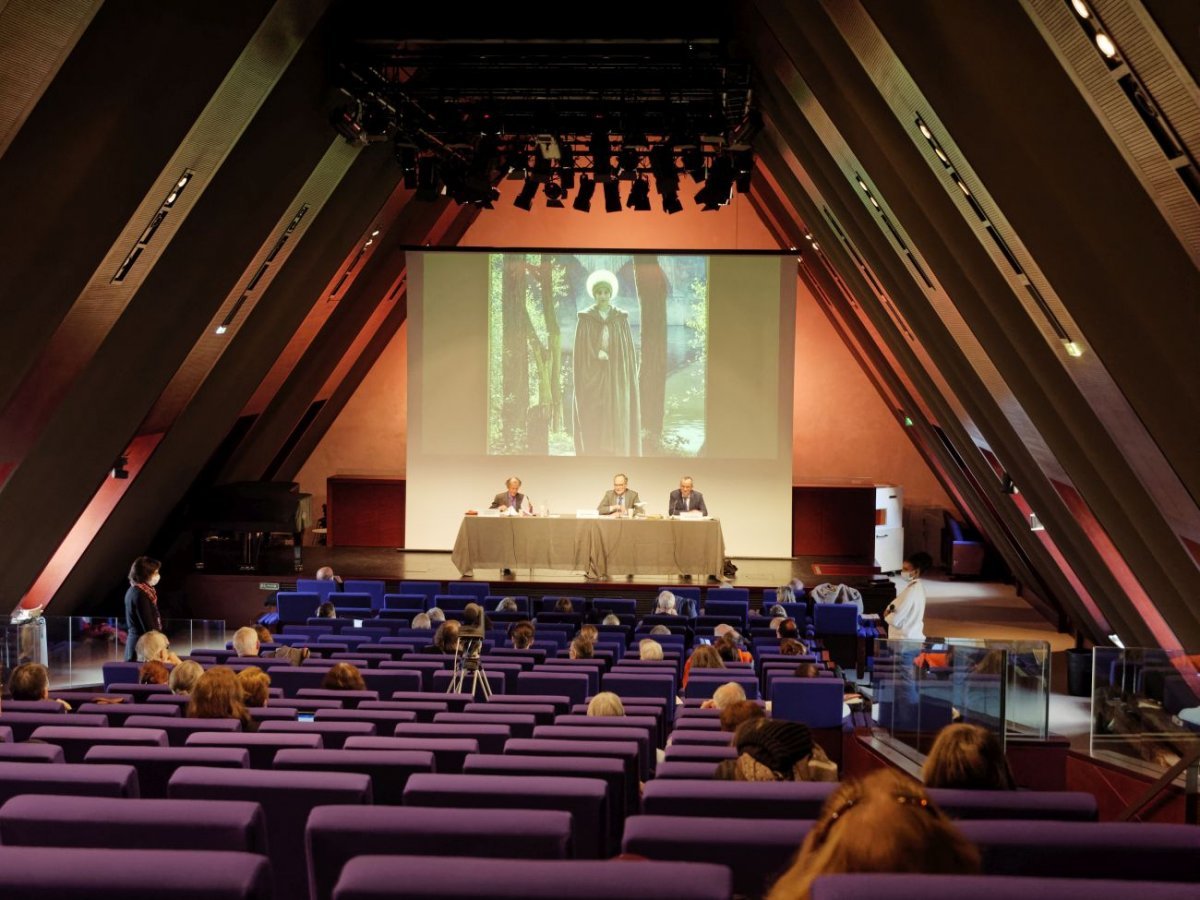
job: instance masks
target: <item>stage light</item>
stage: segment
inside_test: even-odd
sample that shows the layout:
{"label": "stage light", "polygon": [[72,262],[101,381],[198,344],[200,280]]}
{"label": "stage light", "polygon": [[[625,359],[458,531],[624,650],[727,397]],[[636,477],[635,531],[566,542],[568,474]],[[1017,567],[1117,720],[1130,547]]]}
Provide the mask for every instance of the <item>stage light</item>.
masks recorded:
{"label": "stage light", "polygon": [[694,141],[680,146],[680,156],[684,169],[692,178],[695,183],[702,183],[705,179],[705,161],[703,153]]}
{"label": "stage light", "polygon": [[637,211],[649,211],[651,207],[649,196],[649,192],[650,186],[648,181],[642,178],[637,178],[631,187],[626,204],[629,207]]}
{"label": "stage light", "polygon": [[129,460],[127,456],[121,454],[117,459],[111,471],[111,476],[115,479],[128,479],[130,474],[127,468]]}
{"label": "stage light", "polygon": [[575,163],[573,150],[569,142],[565,141],[560,138],[558,144],[560,154],[559,167],[559,178],[565,193],[575,187]]}
{"label": "stage light", "polygon": [[1115,59],[1118,53],[1116,45],[1108,35],[1102,32],[1098,32],[1095,36],[1095,41],[1097,46],[1104,56],[1109,59]]}
{"label": "stage light", "polygon": [[573,208],[579,211],[585,212],[589,212],[591,207],[591,201],[595,188],[595,183],[592,178],[585,175],[580,178],[578,191],[573,204]]}
{"label": "stage light", "polygon": [[683,207],[682,203],[679,199],[677,194],[673,193],[669,194],[663,194],[662,205],[665,212],[670,215],[682,211]]}
{"label": "stage light", "polygon": [[619,182],[613,180],[605,182],[603,187],[605,199],[605,211],[611,213],[621,211],[621,201],[619,187]]}
{"label": "stage light", "polygon": [[695,194],[695,201],[701,205],[703,211],[714,211],[730,202],[732,194],[734,178],[734,171],[732,161],[726,156],[719,156],[713,163],[709,171],[705,186]]}
{"label": "stage light", "polygon": [[1010,475],[1004,471],[1001,483],[1001,492],[1007,494],[1018,494],[1019,490]]}
{"label": "stage light", "polygon": [[642,156],[641,152],[634,148],[629,146],[625,146],[618,155],[618,164],[619,166],[618,177],[626,179],[632,179],[637,177],[637,172]]}
{"label": "stage light", "polygon": [[544,189],[548,208],[565,208],[562,201],[563,191],[560,185],[557,182],[551,181],[545,184]]}
{"label": "stage light", "polygon": [[527,211],[531,210],[533,200],[538,190],[538,182],[531,178],[527,178],[520,192],[514,200],[514,206]]}
{"label": "stage light", "polygon": [[418,158],[417,165],[415,199],[430,202],[434,201],[438,198],[441,186],[438,160],[430,155]]}
{"label": "stage light", "polygon": [[1069,356],[1077,358],[1083,356],[1083,349],[1077,342],[1070,340],[1063,340],[1064,347]]}
{"label": "stage light", "polygon": [[609,136],[604,132],[596,132],[592,136],[589,146],[589,152],[592,158],[594,177],[596,181],[607,181],[612,175],[611,153],[611,146]]}
{"label": "stage light", "polygon": [[1090,13],[1085,3],[1080,0],[1071,0],[1072,5],[1077,14],[1083,19],[1087,19],[1090,17]]}
{"label": "stage light", "polygon": [[749,193],[754,161],[754,155],[751,149],[734,151],[733,156],[733,163],[736,187],[739,193]]}

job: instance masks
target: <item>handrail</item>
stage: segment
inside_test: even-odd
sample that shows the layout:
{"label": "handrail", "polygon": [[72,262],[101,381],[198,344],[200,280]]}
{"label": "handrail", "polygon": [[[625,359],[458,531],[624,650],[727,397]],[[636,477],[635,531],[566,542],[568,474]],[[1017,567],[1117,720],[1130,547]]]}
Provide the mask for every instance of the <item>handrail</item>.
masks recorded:
{"label": "handrail", "polygon": [[1163,773],[1146,791],[1140,798],[1121,812],[1116,821],[1130,821],[1163,792],[1179,775],[1188,770],[1185,788],[1185,823],[1190,824],[1200,824],[1200,741],[1196,748]]}

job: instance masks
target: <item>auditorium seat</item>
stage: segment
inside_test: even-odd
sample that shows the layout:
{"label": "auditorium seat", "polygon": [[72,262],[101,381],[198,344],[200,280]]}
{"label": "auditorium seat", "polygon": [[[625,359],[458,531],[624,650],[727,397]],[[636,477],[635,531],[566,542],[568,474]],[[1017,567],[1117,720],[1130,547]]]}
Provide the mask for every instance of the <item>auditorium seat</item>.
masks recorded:
{"label": "auditorium seat", "polygon": [[478,742],[480,752],[489,753],[502,753],[506,741],[513,737],[511,728],[506,725],[470,721],[461,724],[443,723],[401,723],[396,725],[392,735],[399,738],[466,739],[472,739]]}
{"label": "auditorium seat", "polygon": [[105,715],[71,714],[68,719],[61,713],[43,713],[7,712],[0,713],[0,727],[10,728],[12,732],[11,740],[18,742],[26,742],[38,727],[69,724],[77,728],[88,727],[101,728],[110,725]]}
{"label": "auditorium seat", "polygon": [[554,695],[567,697],[569,703],[583,703],[589,695],[587,674],[569,672],[544,674],[536,672],[520,672],[517,677],[516,694],[521,695]]}
{"label": "auditorium seat", "polygon": [[644,786],[641,809],[647,814],[670,816],[703,816],[719,809],[736,810],[738,817],[772,819],[817,819],[824,803],[838,785],[830,783],[806,782],[751,782],[711,780],[711,771],[707,780],[664,780],[657,778]]}
{"label": "auditorium seat", "polygon": [[10,900],[124,900],[146,893],[149,878],[155,893],[174,898],[204,898],[208,900],[272,900],[272,875],[267,858],[257,854],[221,851],[113,850],[89,848],[29,847],[0,847],[0,897]]}
{"label": "auditorium seat", "polygon": [[1039,898],[1052,897],[1056,900],[1128,900],[1133,897],[1152,897],[1156,900],[1196,900],[1197,886],[1193,883],[1140,882],[1136,881],[993,876],[856,873],[821,876],[814,880],[810,894],[811,900],[859,900],[864,897],[880,897],[889,900],[927,900],[940,897],[969,898],[973,900],[1011,900],[1015,898]]}
{"label": "auditorium seat", "polygon": [[[343,606],[363,606],[375,610],[382,609],[385,591],[385,585],[383,581],[375,580],[348,580],[343,581],[342,590],[342,595],[335,598],[335,606],[340,614]],[[355,603],[348,599],[346,595],[355,595],[353,594],[366,595],[367,603]]]}
{"label": "auditorium seat", "polygon": [[213,800],[120,799],[108,797],[47,796],[25,795],[8,799],[0,809],[0,844],[5,846],[48,847],[94,847],[111,849],[224,850],[264,854],[268,851],[265,818],[259,803],[243,800]]}
{"label": "auditorium seat", "polygon": [[3,709],[5,713],[19,712],[53,714],[66,714],[66,708],[60,703],[54,699],[38,700],[20,700],[4,699],[3,704]]}
{"label": "auditorium seat", "polygon": [[828,681],[823,679],[784,677],[772,680],[772,714],[774,718],[805,723],[812,728],[833,728],[842,726],[844,708],[844,684],[839,680]]}
{"label": "auditorium seat", "polygon": [[176,769],[184,765],[229,768],[250,768],[250,754],[246,749],[233,747],[155,747],[108,745],[100,745],[89,748],[83,760],[86,764],[127,765],[136,768],[140,797],[162,799],[167,797],[167,786]]}
{"label": "auditorium seat", "polygon": [[[237,732],[242,730],[241,722],[236,719],[220,719],[174,716],[150,715],[135,715],[126,719],[122,730],[137,729],[155,729],[164,732],[170,746],[181,747],[185,745],[189,735],[199,732]],[[117,743],[98,736],[91,743]],[[129,743],[126,741],[117,741],[121,743]]]}
{"label": "auditorium seat", "polygon": [[295,700],[319,699],[339,701],[340,707],[348,709],[354,709],[363,701],[381,700],[380,692],[376,690],[341,690],[306,687],[297,690],[295,694]]}
{"label": "auditorium seat", "polygon": [[262,722],[258,734],[315,734],[321,737],[324,749],[341,749],[348,738],[355,736],[374,736],[377,732],[375,724],[368,721],[289,721],[273,720]]}
{"label": "auditorium seat", "polygon": [[121,728],[101,728],[43,725],[32,733],[29,740],[55,745],[62,748],[67,763],[81,763],[88,749],[97,744],[111,744],[145,746],[169,746],[166,732],[158,728],[146,728],[126,726]]}
{"label": "auditorium seat", "polygon": [[[140,702],[138,703],[121,703],[117,704],[91,703],[82,704],[77,709],[76,714],[91,715],[102,715],[106,717],[110,727],[119,727],[125,724],[130,717],[139,716],[177,719],[182,716],[183,711],[178,704]],[[6,711],[10,705],[6,702],[4,706]],[[72,716],[71,720],[72,724],[76,716]]]}
{"label": "auditorium seat", "polygon": [[417,594],[423,595],[430,602],[435,595],[443,592],[441,582],[429,581],[400,581],[400,594],[414,595]]}
{"label": "auditorium seat", "polygon": [[136,798],[140,796],[137,772],[131,765],[90,765],[66,763],[42,766],[22,762],[0,761],[0,804],[19,794],[41,794]]}
{"label": "auditorium seat", "polygon": [[397,723],[416,721],[416,712],[403,710],[371,709],[355,708],[357,709],[342,709],[318,710],[315,715],[315,723],[336,722],[368,722],[374,724],[377,734],[390,734]]}
{"label": "auditorium seat", "polygon": [[622,844],[622,852],[644,856],[652,860],[712,862],[728,866],[732,874],[734,894],[760,898],[790,862],[813,824],[812,820],[678,816],[638,815],[627,819]]}
{"label": "auditorium seat", "polygon": [[476,863],[485,872],[495,859],[565,859],[571,856],[571,815],[560,810],[488,809],[437,809],[425,807],[377,808],[326,806],[313,809],[306,828],[307,859],[314,900],[330,900],[343,867],[355,858],[388,854],[402,847],[406,852],[427,857],[457,857],[464,853],[490,859]]}
{"label": "auditorium seat", "polygon": [[712,729],[677,728],[671,733],[670,742],[674,745],[731,746],[733,734]]}
{"label": "auditorium seat", "polygon": [[472,738],[392,737],[350,737],[343,747],[347,750],[396,751],[426,751],[433,754],[435,771],[439,773],[462,773],[464,760],[468,755],[480,752],[479,742]]}
{"label": "auditorium seat", "polygon": [[331,579],[325,580],[310,578],[297,578],[296,583],[296,592],[317,594],[323,603],[329,600],[329,595],[333,594],[336,602],[339,584]]}
{"label": "auditorium seat", "polygon": [[540,776],[536,777],[508,775],[430,774],[411,776],[404,792],[404,806],[476,809],[517,810],[557,810],[570,813],[573,851],[576,858],[597,859],[606,856],[609,833],[606,815],[606,783],[598,779]]}
{"label": "auditorium seat", "polygon": [[625,770],[625,783],[626,793],[624,807],[628,812],[637,808],[639,798],[640,752],[637,741],[611,741],[544,739],[514,739],[505,743],[504,752],[505,756],[550,757],[570,757],[575,756],[621,760]]}
{"label": "auditorium seat", "polygon": [[198,732],[190,735],[186,741],[186,747],[238,747],[246,749],[249,753],[250,765],[252,769],[269,769],[278,750],[286,748],[309,749],[323,749],[323,742],[320,734],[270,734],[235,732],[230,733],[208,732]]}
{"label": "auditorium seat", "polygon": [[[532,737],[534,729],[538,724],[535,716],[530,713],[488,711],[455,713],[448,712],[436,714],[432,724],[457,724],[466,725],[479,724],[507,726],[512,737],[523,738]],[[484,707],[489,704],[477,704]]]}
{"label": "auditorium seat", "polygon": [[929,797],[948,815],[957,819],[1008,819],[1095,822],[1098,818],[1098,808],[1095,795],[1082,791],[1024,791],[928,789]]}
{"label": "auditorium seat", "polygon": [[289,592],[279,591],[276,596],[277,608],[281,629],[286,627],[303,623],[310,617],[315,616],[317,608],[323,601],[320,594],[313,592]]}
{"label": "auditorium seat", "polygon": [[371,804],[371,782],[367,776],[356,773],[265,771],[192,767],[181,767],[171,778],[168,790],[169,798],[199,800],[252,798],[262,805],[267,825],[267,839],[277,900],[307,897],[309,892],[305,856],[304,827],[313,808],[328,804],[365,805]]}
{"label": "auditorium seat", "polygon": [[736,750],[731,746],[679,745],[672,744],[665,749],[665,761],[710,761],[719,762],[726,759],[734,759],[737,755]]}
{"label": "auditorium seat", "polygon": [[352,772],[366,775],[371,779],[373,803],[385,805],[401,805],[404,785],[412,774],[434,772],[434,755],[428,751],[400,751],[382,752],[371,750],[316,750],[282,749],[275,754],[273,768],[277,770]]}
{"label": "auditorium seat", "polygon": [[510,703],[504,702],[512,697],[507,695],[504,699],[485,702],[471,702],[462,710],[462,714],[478,715],[503,715],[532,716],[535,725],[546,724],[552,724],[556,715],[556,708],[550,704],[536,704]]}
{"label": "auditorium seat", "polygon": [[655,781],[682,779],[683,780],[706,779],[713,779],[718,765],[718,761],[696,761],[666,760],[658,764],[656,771]]}
{"label": "auditorium seat", "polygon": [[61,748],[54,745],[29,743],[18,743],[0,740],[0,761],[15,762],[30,762],[54,764],[60,764],[65,762],[65,757]]}
{"label": "auditorium seat", "polygon": [[533,738],[537,740],[596,741],[635,742],[638,747],[639,778],[643,781],[649,781],[656,763],[655,743],[653,739],[653,730],[642,726],[620,727],[609,725],[596,726],[552,725],[536,727]]}
{"label": "auditorium seat", "polygon": [[464,898],[487,897],[513,900],[561,900],[565,890],[573,900],[717,900],[728,900],[732,892],[729,869],[717,865],[611,861],[576,861],[487,860],[461,858],[451,867],[443,859],[399,856],[361,856],[346,864],[334,892],[334,900],[384,900],[388,898]]}

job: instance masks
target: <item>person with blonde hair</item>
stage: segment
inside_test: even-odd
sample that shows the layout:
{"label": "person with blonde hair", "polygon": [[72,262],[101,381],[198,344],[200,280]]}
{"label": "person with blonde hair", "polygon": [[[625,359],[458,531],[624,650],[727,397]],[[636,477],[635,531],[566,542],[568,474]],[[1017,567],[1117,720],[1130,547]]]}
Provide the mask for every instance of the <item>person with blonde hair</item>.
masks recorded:
{"label": "person with blonde hair", "polygon": [[433,630],[433,625],[430,616],[424,612],[420,612],[413,617],[410,627],[415,630]]}
{"label": "person with blonde hair", "polygon": [[978,725],[961,723],[945,726],[938,735],[926,759],[923,769],[923,779],[926,787],[977,790],[1016,790],[1016,784],[1002,746],[995,734]]}
{"label": "person with blonde hair", "polygon": [[260,652],[260,639],[255,628],[245,626],[238,629],[233,635],[231,643],[236,654],[240,657],[257,657]]}
{"label": "person with blonde hair", "polygon": [[152,630],[141,635],[136,644],[137,662],[147,662],[155,660],[174,665],[180,663],[180,658],[169,649],[170,643],[166,635],[159,631]]}
{"label": "person with blonde hair", "polygon": [[358,668],[351,663],[338,663],[329,669],[324,678],[321,685],[322,689],[329,690],[364,691],[367,689],[365,682]]}
{"label": "person with blonde hair", "polygon": [[620,618],[615,614],[609,613],[602,620],[601,624],[605,626],[619,626],[621,623]]}
{"label": "person with blonde hair", "polygon": [[718,687],[714,692],[712,697],[702,702],[701,708],[723,710],[734,703],[747,700],[744,688],[736,682],[728,682]]}
{"label": "person with blonde hair", "polygon": [[270,677],[265,671],[257,666],[249,666],[236,674],[243,691],[245,705],[249,707],[267,707],[269,700]]}
{"label": "person with blonde hair", "polygon": [[176,695],[187,695],[191,693],[196,682],[203,673],[204,669],[198,662],[190,659],[183,661],[172,669],[167,683],[172,693]]}
{"label": "person with blonde hair", "polygon": [[650,638],[646,638],[639,642],[639,657],[643,660],[651,660],[660,661],[664,659],[664,653],[662,645],[658,642]]}
{"label": "person with blonde hair", "polygon": [[980,873],[980,852],[960,834],[951,821],[931,802],[922,786],[892,769],[877,769],[862,779],[843,782],[828,799],[817,822],[808,833],[791,867],[780,877],[768,894],[768,900],[795,900],[809,897],[813,881],[824,874],[867,873],[976,874]]}
{"label": "person with blonde hair", "polygon": [[605,691],[597,694],[590,701],[587,710],[587,716],[603,716],[607,717],[618,716],[625,716],[624,706],[619,696],[612,692]]}
{"label": "person with blonde hair", "polygon": [[257,724],[248,713],[244,701],[242,686],[233,670],[223,665],[205,670],[195,683],[186,712],[187,717],[198,718],[235,719],[240,721],[244,730],[253,731],[257,729]]}

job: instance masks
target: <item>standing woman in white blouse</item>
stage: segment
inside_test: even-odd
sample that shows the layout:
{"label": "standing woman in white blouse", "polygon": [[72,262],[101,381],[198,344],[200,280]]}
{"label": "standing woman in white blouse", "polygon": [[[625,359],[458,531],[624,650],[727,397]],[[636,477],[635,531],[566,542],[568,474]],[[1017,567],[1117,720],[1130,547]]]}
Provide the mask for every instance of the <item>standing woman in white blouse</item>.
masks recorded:
{"label": "standing woman in white blouse", "polygon": [[921,579],[922,573],[932,567],[932,557],[926,552],[917,552],[912,554],[903,561],[901,576],[906,582],[895,599],[886,609],[884,617],[888,625],[888,640],[924,640],[924,621],[926,602],[926,595]]}

